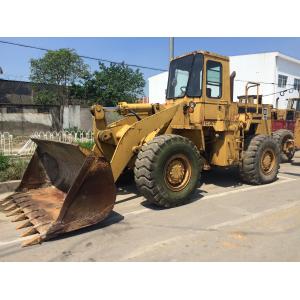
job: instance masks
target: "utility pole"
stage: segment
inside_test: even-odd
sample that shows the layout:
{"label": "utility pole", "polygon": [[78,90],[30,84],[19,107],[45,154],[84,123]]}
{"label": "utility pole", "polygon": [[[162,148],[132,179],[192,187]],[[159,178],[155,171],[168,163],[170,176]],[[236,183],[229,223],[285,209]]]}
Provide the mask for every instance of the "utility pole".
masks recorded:
{"label": "utility pole", "polygon": [[170,37],[169,40],[169,60],[171,61],[174,57],[174,37]]}

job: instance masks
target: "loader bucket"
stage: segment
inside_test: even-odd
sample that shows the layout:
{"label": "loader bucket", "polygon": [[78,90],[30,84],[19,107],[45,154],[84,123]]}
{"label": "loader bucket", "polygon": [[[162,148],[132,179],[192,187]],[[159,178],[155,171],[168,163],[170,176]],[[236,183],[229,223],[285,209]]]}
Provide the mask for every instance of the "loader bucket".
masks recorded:
{"label": "loader bucket", "polygon": [[34,235],[31,240],[26,240],[22,246],[26,246],[42,242],[65,232],[69,232],[81,228],[95,224],[106,218],[113,208],[116,197],[116,191],[113,177],[110,165],[104,157],[97,156],[91,152],[85,155],[79,146],[60,142],[32,139],[37,144],[37,148],[25,172],[21,182],[15,193],[4,200],[2,204],[9,217],[12,217],[12,222],[19,222],[17,229],[27,228],[22,236]]}

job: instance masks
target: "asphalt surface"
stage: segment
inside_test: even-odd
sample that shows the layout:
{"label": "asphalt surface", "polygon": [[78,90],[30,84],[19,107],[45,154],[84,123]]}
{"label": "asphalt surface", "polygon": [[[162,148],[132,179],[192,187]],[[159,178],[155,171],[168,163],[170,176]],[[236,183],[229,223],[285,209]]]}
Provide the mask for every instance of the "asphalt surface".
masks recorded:
{"label": "asphalt surface", "polygon": [[[260,186],[252,186],[241,184],[236,170],[223,170],[217,169],[203,174],[203,184],[198,189],[191,201],[185,205],[170,209],[158,209],[148,205],[144,198],[139,196],[136,191],[134,185],[126,185],[120,186],[114,211],[104,223],[64,235],[56,239],[37,245],[25,248],[20,247],[22,240],[13,223],[0,212],[0,261],[300,261],[300,151],[293,162],[281,165],[279,179],[272,184]],[[1,194],[2,198],[8,194]]]}

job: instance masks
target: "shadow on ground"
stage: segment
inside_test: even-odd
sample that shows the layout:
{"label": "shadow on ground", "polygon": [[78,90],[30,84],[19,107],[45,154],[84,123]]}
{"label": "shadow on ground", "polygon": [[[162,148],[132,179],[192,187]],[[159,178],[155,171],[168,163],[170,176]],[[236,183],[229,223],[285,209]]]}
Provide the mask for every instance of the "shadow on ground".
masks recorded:
{"label": "shadow on ground", "polygon": [[83,228],[68,233],[64,233],[58,236],[51,239],[52,241],[57,240],[63,239],[74,236],[79,235],[84,233],[93,231],[101,229],[111,225],[114,224],[118,223],[124,219],[124,216],[114,211],[111,212],[111,213],[106,219],[99,223]]}
{"label": "shadow on ground", "polygon": [[141,196],[138,191],[134,182],[133,183],[127,184],[117,184],[117,195],[125,196],[127,195],[129,196],[122,199],[116,201],[116,204],[118,204],[132,200],[136,199]]}
{"label": "shadow on ground", "polygon": [[300,173],[286,172],[281,172],[281,174],[283,174],[295,176],[300,176]]}
{"label": "shadow on ground", "polygon": [[231,168],[217,168],[217,167],[209,171],[204,171],[202,174],[202,179],[203,183],[208,184],[213,184],[220,187],[234,187],[241,186],[242,184],[239,174],[239,173],[238,169],[233,167]]}
{"label": "shadow on ground", "polygon": [[[240,178],[239,173],[237,168],[230,168],[226,169],[222,168],[215,168],[210,171],[205,171],[203,172],[197,189],[190,199],[182,205],[187,205],[196,201],[200,200],[205,195],[206,191],[201,189],[202,184],[213,184],[220,187],[237,187],[242,185]],[[117,187],[117,195],[124,195],[131,194],[128,198],[116,201],[116,205],[117,204],[129,201],[137,198],[141,196],[138,191],[134,182],[133,172],[127,172],[116,183]],[[141,203],[144,207],[149,208],[155,210],[161,210],[166,208],[159,207],[154,204],[152,204],[145,200]]]}
{"label": "shadow on ground", "polygon": [[[206,191],[199,189],[197,189],[193,194],[190,199],[189,199],[184,203],[178,206],[182,206],[190,204],[196,201],[201,200],[201,198],[203,198],[205,193],[207,193]],[[146,201],[141,202],[141,205],[147,208],[154,210],[159,211],[159,210],[172,209],[172,207],[168,208],[160,207],[145,200]]]}
{"label": "shadow on ground", "polygon": [[292,160],[291,165],[296,166],[300,166],[300,162],[297,162],[293,161]]}

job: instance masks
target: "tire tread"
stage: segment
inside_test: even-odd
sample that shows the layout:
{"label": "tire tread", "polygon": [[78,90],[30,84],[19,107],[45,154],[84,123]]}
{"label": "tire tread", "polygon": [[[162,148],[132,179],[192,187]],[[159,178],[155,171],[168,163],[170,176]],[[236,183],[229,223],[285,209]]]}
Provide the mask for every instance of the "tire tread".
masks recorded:
{"label": "tire tread", "polygon": [[[240,166],[240,174],[241,178],[244,182],[256,185],[263,184],[262,180],[259,175],[258,171],[256,168],[257,153],[259,149],[263,142],[270,141],[274,142],[274,140],[271,136],[263,135],[257,135],[255,136],[251,136],[246,138],[245,141],[244,146],[245,144],[245,149],[242,162]],[[276,155],[279,155],[278,151],[279,149],[276,150]],[[278,171],[277,169],[276,176],[277,176]]]}
{"label": "tire tread", "polygon": [[176,204],[171,203],[168,199],[167,195],[165,191],[155,184],[154,178],[152,176],[154,170],[156,158],[162,149],[163,145],[175,143],[179,140],[190,146],[193,150],[197,157],[200,162],[201,159],[200,154],[197,148],[189,139],[182,136],[171,134],[164,134],[156,137],[149,142],[143,145],[137,156],[136,162],[135,163],[134,174],[136,185],[138,189],[145,198],[150,202],[160,206],[167,207],[176,206]]}

